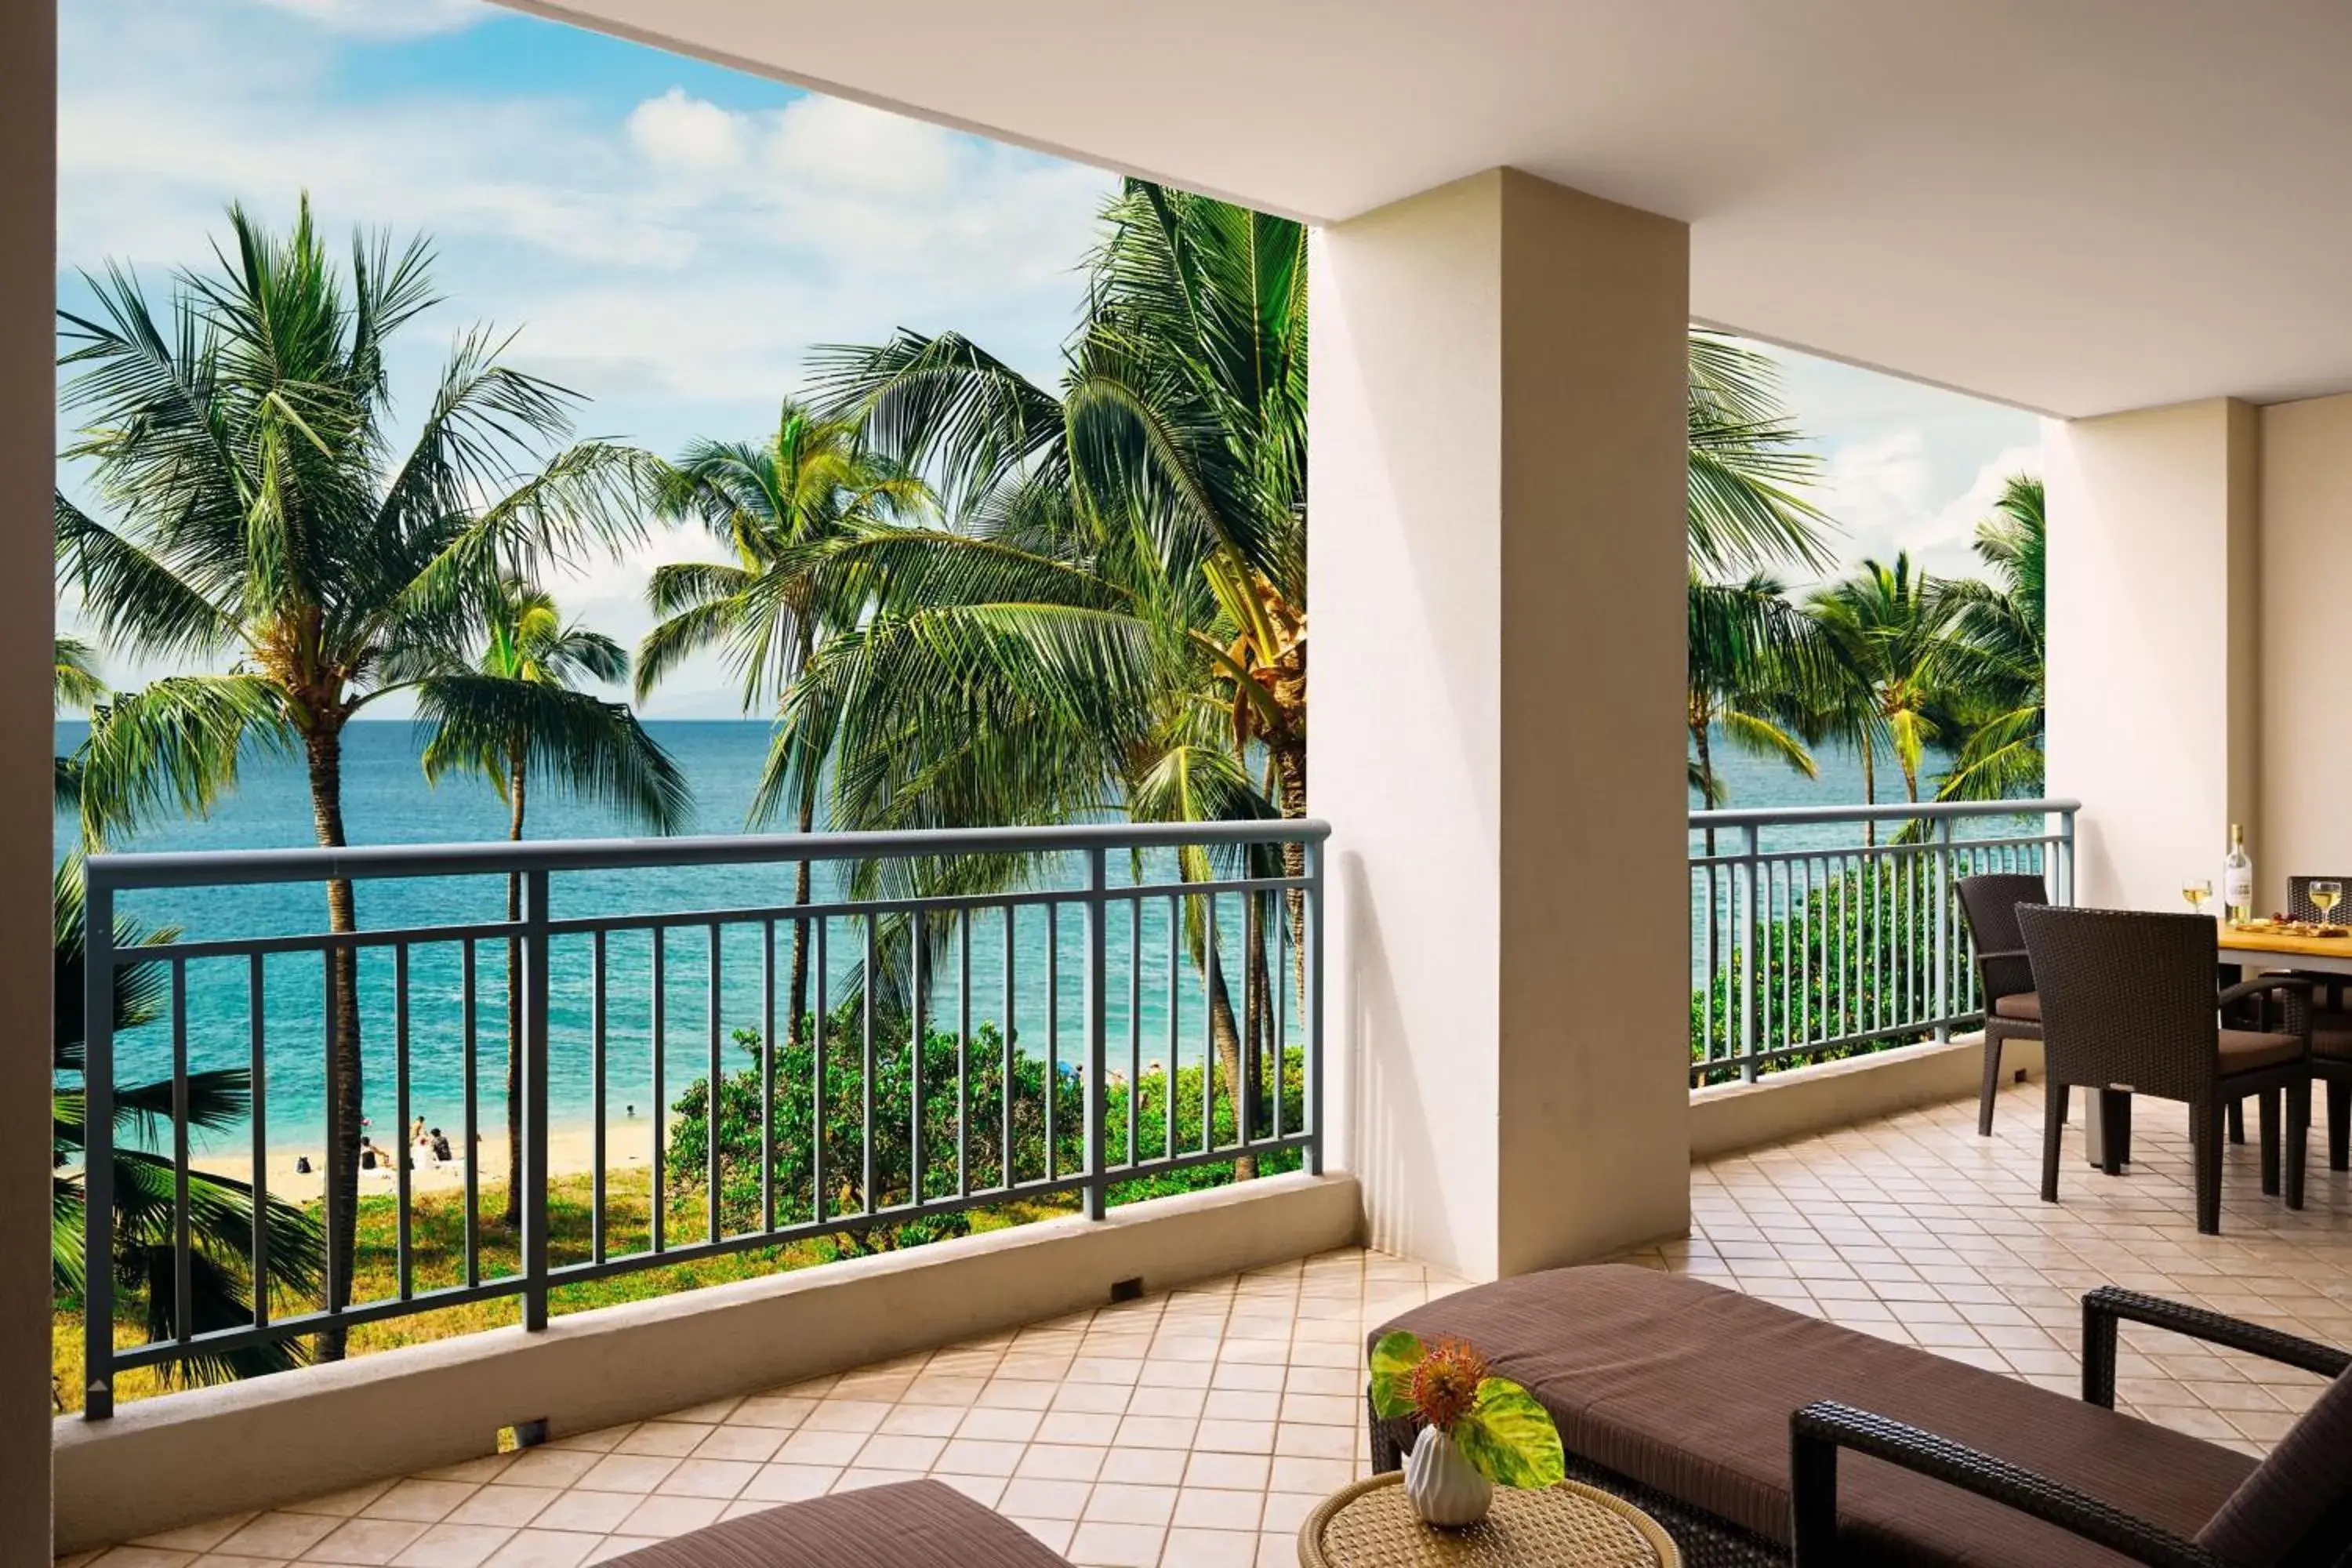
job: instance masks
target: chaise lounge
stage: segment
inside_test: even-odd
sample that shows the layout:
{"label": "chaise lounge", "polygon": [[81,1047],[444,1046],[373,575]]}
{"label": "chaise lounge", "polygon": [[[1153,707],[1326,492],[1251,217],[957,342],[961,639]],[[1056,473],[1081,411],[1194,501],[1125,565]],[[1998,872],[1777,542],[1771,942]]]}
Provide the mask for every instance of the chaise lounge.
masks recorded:
{"label": "chaise lounge", "polygon": [[[1523,1275],[1428,1303],[1380,1329],[1470,1342],[1499,1374],[1525,1384],[1556,1418],[1574,1476],[1633,1499],[1668,1528],[1693,1568],[1797,1562],[2071,1568],[2128,1563],[2234,1568],[2340,1563],[2352,1543],[2352,1353],[2195,1309],[2106,1288],[2085,1297],[2082,1399],[1821,1321],[1697,1279],[1622,1264]],[[2334,1381],[2265,1461],[2113,1410],[2117,1328],[2129,1321],[2280,1362]],[[1370,1419],[1375,1468],[1400,1468],[1410,1425]]]}

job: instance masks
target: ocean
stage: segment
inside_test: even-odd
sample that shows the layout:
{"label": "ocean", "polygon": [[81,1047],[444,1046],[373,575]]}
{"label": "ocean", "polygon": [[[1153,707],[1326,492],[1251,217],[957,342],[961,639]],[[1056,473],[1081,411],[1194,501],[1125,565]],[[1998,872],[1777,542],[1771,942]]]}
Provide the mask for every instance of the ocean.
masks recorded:
{"label": "ocean", "polygon": [[[483,778],[425,781],[417,729],[406,721],[356,722],[346,734],[343,789],[347,836],[356,845],[504,838],[507,809]],[[323,1121],[322,966],[316,957],[280,956],[267,964],[263,1011],[270,1143],[283,1150],[315,1147]],[[553,915],[689,911],[787,903],[792,868],[736,866],[564,875],[551,879]],[[208,818],[160,822],[121,850],[300,847],[313,843],[307,781],[299,757],[249,757],[236,788]],[[459,943],[418,945],[410,961],[412,1110],[444,1128],[462,1124],[466,1037]],[[146,890],[123,895],[120,912],[149,928],[176,927],[190,939],[298,934],[325,928],[324,891],[317,884]],[[671,721],[647,724],[693,784],[698,833],[741,833],[770,737],[761,721]],[[615,1121],[646,1114],[653,1104],[651,937],[634,931],[610,938],[607,954],[607,1104]],[[1049,1011],[1045,987],[1046,911],[1031,908],[1019,919],[1014,1020],[1023,1049],[1040,1055],[1052,1036],[1066,1064],[1081,1050],[1083,929],[1069,910],[1052,933],[1059,994]],[[1139,1062],[1199,1060],[1206,1033],[1198,976],[1185,962],[1170,994],[1167,903],[1147,900],[1142,922],[1143,975],[1133,1022]],[[550,1119],[561,1127],[591,1118],[591,973],[585,937],[558,942],[551,964]],[[709,936],[700,929],[672,932],[664,953],[666,1098],[707,1071],[711,1021]],[[190,961],[187,974],[189,1057],[194,1069],[246,1066],[252,1027],[247,963],[244,959]],[[363,928],[413,927],[503,918],[503,878],[362,881],[355,896]],[[369,950],[362,963],[362,1009],[367,1112],[379,1142],[394,1141],[393,956]],[[1825,756],[1818,781],[1727,751],[1719,753],[1735,805],[1834,804],[1861,798],[1858,758]],[[488,941],[478,948],[476,1051],[481,1125],[502,1123],[506,1012],[503,944]],[[719,1007],[721,1034],[761,1026],[763,998],[760,927],[723,928]],[[567,799],[539,782],[526,829],[532,839],[628,837],[635,830],[608,811]],[[1001,916],[973,921],[971,972],[973,1024],[1002,1019],[1004,930]],[[1136,945],[1123,913],[1114,913],[1107,937],[1112,963],[1105,1006],[1115,1068],[1124,1067],[1130,1026],[1128,963]],[[170,1031],[161,1021],[118,1037],[116,1082],[128,1086],[170,1076]],[[855,975],[859,933],[837,922],[828,953],[834,995]],[[956,999],[952,969],[934,981],[933,1016],[952,1023]],[[234,1128],[197,1139],[198,1147],[243,1148],[247,1133]],[[1220,922],[1238,946],[1239,900],[1225,900]],[[779,929],[776,959],[780,998],[789,959],[789,932]],[[79,742],[83,724],[59,724],[60,752]],[[820,865],[816,896],[838,890]],[[747,1060],[727,1045],[730,1066]]]}

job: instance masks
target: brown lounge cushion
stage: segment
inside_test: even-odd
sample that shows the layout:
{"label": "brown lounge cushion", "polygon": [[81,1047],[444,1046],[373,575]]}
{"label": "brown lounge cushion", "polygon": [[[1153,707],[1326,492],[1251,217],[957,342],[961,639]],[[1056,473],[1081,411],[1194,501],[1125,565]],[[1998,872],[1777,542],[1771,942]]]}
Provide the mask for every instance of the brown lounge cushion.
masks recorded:
{"label": "brown lounge cushion", "polygon": [[2220,1032],[2219,1046],[2221,1070],[2223,1074],[2244,1072],[2291,1062],[2304,1054],[2303,1042],[2295,1036],[2222,1028]]}
{"label": "brown lounge cushion", "polygon": [[2024,992],[1999,997],[1994,1002],[1994,1013],[2004,1019],[2039,1024],[2042,1020],[2042,1009],[2038,992]]}
{"label": "brown lounge cushion", "polygon": [[1068,1563],[1016,1525],[937,1480],[922,1479],[839,1493],[743,1516],[611,1560],[632,1568],[1069,1568]]}
{"label": "brown lounge cushion", "polygon": [[[1806,1403],[1829,1398],[1928,1429],[2084,1490],[2129,1512],[2193,1538],[2255,1467],[2252,1458],[2222,1447],[1957,1361],[1836,1326],[1698,1279],[1622,1264],[1537,1273],[1472,1289],[1412,1310],[1384,1328],[1465,1340],[1487,1357],[1496,1373],[1526,1384],[1553,1415],[1570,1452],[1783,1544],[1789,1540],[1790,1415]],[[1859,1562],[1996,1567],[2121,1564],[2127,1560],[2009,1509],[1865,1457],[1841,1456],[1839,1497],[1844,1538]]]}

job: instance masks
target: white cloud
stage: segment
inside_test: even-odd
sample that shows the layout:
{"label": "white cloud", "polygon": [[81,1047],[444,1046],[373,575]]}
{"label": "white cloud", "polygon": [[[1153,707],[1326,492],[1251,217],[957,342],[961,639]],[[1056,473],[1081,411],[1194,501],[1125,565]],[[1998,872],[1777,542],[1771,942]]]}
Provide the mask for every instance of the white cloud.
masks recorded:
{"label": "white cloud", "polygon": [[493,7],[478,0],[247,0],[247,4],[296,16],[334,32],[365,37],[392,38],[415,37],[467,28],[497,14]]}
{"label": "white cloud", "polygon": [[[798,387],[811,342],[877,341],[898,328],[964,330],[1031,373],[1050,378],[1081,298],[1077,276],[1110,175],[871,110],[746,81],[747,109],[720,105],[675,84],[673,63],[650,49],[635,99],[593,98],[531,65],[529,29],[554,25],[443,0],[79,0],[64,13],[60,116],[60,265],[130,260],[154,284],[172,266],[204,265],[232,197],[280,225],[307,189],[331,235],[358,224],[434,236],[446,304],[413,330],[394,381],[414,404],[455,329],[478,319],[520,330],[511,358],[591,397],[582,428],[670,452],[695,435],[757,438],[772,422],[777,399]],[[414,86],[354,92],[380,37],[502,16],[473,47],[500,50],[508,86]],[[651,564],[708,549],[689,535],[599,568],[566,594],[574,609],[631,643],[650,625],[641,591]],[[649,711],[733,714],[732,681],[714,661],[688,669]]]}
{"label": "white cloud", "polygon": [[625,125],[630,142],[651,161],[698,171],[734,167],[744,160],[748,142],[744,118],[705,100],[688,96],[682,88],[673,87],[660,98],[642,101],[628,116]]}

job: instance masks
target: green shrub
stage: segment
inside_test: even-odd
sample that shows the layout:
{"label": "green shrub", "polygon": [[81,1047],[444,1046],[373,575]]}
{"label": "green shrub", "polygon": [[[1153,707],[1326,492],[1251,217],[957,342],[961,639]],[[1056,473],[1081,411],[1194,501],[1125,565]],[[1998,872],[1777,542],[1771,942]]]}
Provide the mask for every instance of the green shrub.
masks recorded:
{"label": "green shrub", "polygon": [[[1051,1087],[1052,1160],[1047,1159],[1047,1067],[1042,1058],[1015,1052],[1007,1099],[1005,1039],[993,1022],[977,1027],[963,1048],[960,1090],[958,1042],[953,1032],[927,1026],[921,1047],[921,1163],[919,1195],[913,1176],[910,1026],[901,1016],[877,1018],[872,1098],[874,1208],[954,1198],[959,1192],[958,1120],[967,1092],[971,1110],[963,1139],[964,1173],[975,1193],[1004,1185],[1007,1114],[1014,1185],[1070,1176],[1086,1169],[1084,1079],[1065,1060]],[[866,1069],[857,1003],[835,1010],[826,1026],[824,1080],[819,1095],[813,1031],[804,1028],[803,1045],[776,1044],[773,1140],[776,1224],[781,1227],[815,1221],[816,1144],[811,1133],[823,1100],[824,1216],[860,1215],[866,1209]],[[746,1065],[720,1077],[718,1098],[719,1210],[726,1234],[742,1234],[762,1225],[761,1039],[747,1028],[732,1036]],[[1164,1157],[1169,1145],[1169,1077],[1163,1066],[1133,1085],[1115,1076],[1106,1090],[1105,1139],[1110,1165],[1125,1162],[1130,1106],[1140,1108],[1135,1144],[1140,1162]],[[711,1121],[709,1079],[698,1077],[677,1100],[666,1169],[671,1194],[702,1191],[708,1182]],[[842,1226],[835,1238],[845,1255],[887,1250],[969,1233],[970,1213],[951,1212]],[[1234,1179],[1231,1162],[1118,1179],[1108,1192],[1114,1205],[1220,1184]],[[1175,1147],[1180,1155],[1202,1147],[1202,1068],[1193,1063],[1175,1071]],[[1304,1106],[1303,1052],[1286,1051],[1281,1071],[1285,1129],[1301,1126]],[[1214,1108],[1213,1140],[1221,1148],[1235,1142],[1234,1107],[1220,1081]],[[1261,1070],[1252,1128],[1262,1136],[1271,1124],[1271,1096]],[[1258,1174],[1298,1168],[1296,1152],[1257,1155]]]}

